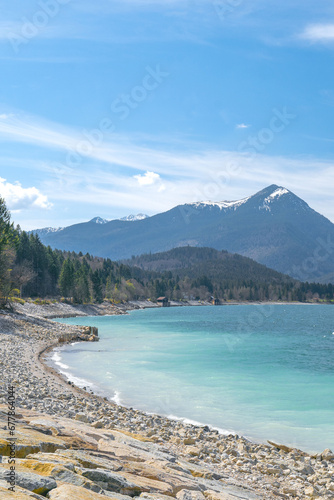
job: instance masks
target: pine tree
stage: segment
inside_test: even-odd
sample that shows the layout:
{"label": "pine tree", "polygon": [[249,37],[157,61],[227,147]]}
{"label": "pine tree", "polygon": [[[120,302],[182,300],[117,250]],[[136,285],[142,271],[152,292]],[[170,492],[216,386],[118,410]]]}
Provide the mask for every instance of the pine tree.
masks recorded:
{"label": "pine tree", "polygon": [[10,221],[11,216],[6,206],[4,199],[0,197],[0,253],[4,248],[7,244],[13,244],[17,242],[16,233],[14,229],[13,225]]}
{"label": "pine tree", "polygon": [[76,271],[75,276],[75,284],[74,297],[74,301],[78,303],[86,303],[90,301],[90,294],[88,274],[86,267],[82,264],[81,267]]}
{"label": "pine tree", "polygon": [[61,294],[65,297],[72,297],[74,293],[75,277],[74,267],[72,262],[68,257],[64,262],[61,271],[59,281],[59,285]]}
{"label": "pine tree", "polygon": [[6,206],[4,199],[0,198],[0,306],[2,307],[6,305],[12,288],[11,276],[11,269],[10,269],[15,257],[15,247],[17,243],[17,234],[10,220],[10,214]]}
{"label": "pine tree", "polygon": [[103,296],[102,281],[99,273],[97,269],[96,271],[92,272],[91,277],[93,293],[93,297],[96,302],[98,303],[102,303],[103,301]]}

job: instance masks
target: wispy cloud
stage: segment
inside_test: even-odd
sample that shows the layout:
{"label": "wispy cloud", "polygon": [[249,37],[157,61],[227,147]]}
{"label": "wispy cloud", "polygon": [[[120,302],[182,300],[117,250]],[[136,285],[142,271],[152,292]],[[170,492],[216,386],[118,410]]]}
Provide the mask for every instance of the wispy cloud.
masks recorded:
{"label": "wispy cloud", "polygon": [[334,24],[312,24],[307,26],[303,32],[301,33],[300,38],[314,42],[334,42]]}
{"label": "wispy cloud", "polygon": [[250,125],[242,123],[240,124],[238,124],[236,125],[236,129],[247,129],[251,126]]}
{"label": "wispy cloud", "polygon": [[187,168],[192,175],[205,164],[207,164],[201,153],[193,156],[198,160],[190,166],[188,161],[189,153],[185,152],[174,155],[162,149],[157,149],[138,145],[134,142],[129,142],[128,138],[115,133],[106,135],[100,145],[91,144],[87,138],[87,131],[82,131],[44,120],[30,115],[12,114],[0,120],[0,137],[11,142],[37,146],[63,152],[63,164],[67,167],[73,168],[82,166],[87,159],[93,159],[108,164],[110,168],[114,169],[119,166],[134,170],[146,172],[148,169],[162,174],[168,172],[174,176],[182,176]]}
{"label": "wispy cloud", "polygon": [[[93,41],[107,43],[117,43],[126,44],[139,42],[181,40],[204,44],[203,32],[209,32],[203,23],[203,15],[207,20],[213,17],[213,10],[206,0],[197,0],[190,6],[188,0],[101,0],[97,3],[93,3],[89,0],[82,0],[78,2],[61,2],[57,0],[52,0],[50,7],[48,2],[38,2],[35,9],[25,5],[19,8],[6,9],[0,22],[0,42],[5,42],[12,46],[16,54],[33,39],[43,40],[48,39],[58,39],[82,41]],[[172,26],[168,23],[157,23],[156,16],[167,15],[170,19],[175,18],[177,22]],[[140,22],[134,18],[133,13],[140,17]],[[126,16],[126,25],[123,24],[124,16]]]}
{"label": "wispy cloud", "polygon": [[[34,38],[46,38],[50,39],[61,38],[81,38],[82,29],[74,24],[69,23],[63,24],[55,24],[51,17],[49,21],[46,15],[46,22],[42,26],[34,22],[33,17],[31,19],[24,17],[20,20],[13,21],[9,20],[0,22],[0,41],[4,41],[20,45],[24,45]],[[43,12],[41,9],[39,12]]]}
{"label": "wispy cloud", "polygon": [[[19,157],[15,163],[25,165],[25,157],[29,157],[29,164],[34,171],[32,155],[36,154],[36,167],[40,172],[39,193],[32,191],[29,203],[46,208],[50,200],[56,206],[82,203],[82,193],[85,193],[85,206],[102,207],[111,211],[109,218],[119,209],[134,210],[155,213],[170,209],[176,205],[194,201],[234,199],[242,198],[272,183],[283,185],[305,199],[315,208],[334,220],[334,211],[331,206],[334,177],[334,162],[308,157],[277,157],[223,150],[208,144],[202,144],[184,140],[181,147],[179,141],[165,138],[165,142],[146,137],[145,146],[137,144],[137,135],[124,137],[118,134],[109,134],[100,145],[89,149],[79,165],[66,164],[67,152],[75,150],[85,137],[80,130],[43,120],[36,117],[5,112],[6,118],[0,119],[0,138],[3,143],[10,142],[18,144]],[[13,185],[11,193],[14,202],[14,192],[21,191],[22,186]],[[42,191],[47,198],[38,198]],[[6,165],[5,160],[0,158],[0,164]],[[63,221],[59,220],[56,225],[63,225]]]}
{"label": "wispy cloud", "polygon": [[[271,157],[260,155],[255,159],[247,158],[237,153],[230,152],[202,150],[202,162],[199,155],[189,155],[186,165],[184,159],[170,154],[171,163],[183,164],[182,177],[163,178],[164,191],[157,189],[158,184],[147,184],[138,189],[138,181],[133,177],[125,177],[121,172],[115,173],[101,169],[92,175],[88,171],[84,173],[76,171],[69,172],[61,185],[53,179],[43,188],[53,201],[64,205],[81,203],[83,188],[85,193],[85,206],[102,207],[94,210],[97,214],[104,210],[110,218],[121,208],[125,211],[144,211],[151,214],[162,212],[180,204],[189,202],[209,200],[215,201],[239,199],[254,193],[267,185],[275,183],[285,186],[307,201],[311,206],[334,221],[334,211],[332,207],[332,188],[334,181],[334,166],[332,162],[319,161],[313,158],[303,158]],[[189,165],[195,165],[198,160],[200,167],[191,176]],[[231,174],[231,165],[237,166],[236,172]]]}
{"label": "wispy cloud", "polygon": [[[122,11],[135,8],[139,10],[144,10],[148,9],[151,10],[155,8],[166,10],[167,9],[173,8],[173,12],[180,11],[184,12],[185,8],[189,9],[189,0],[100,0],[98,4],[94,4],[89,0],[82,0],[72,5],[78,11],[91,13],[95,15],[103,13],[105,14],[112,13],[122,10]],[[207,0],[196,0],[191,7],[194,12],[203,6],[207,5]]]}

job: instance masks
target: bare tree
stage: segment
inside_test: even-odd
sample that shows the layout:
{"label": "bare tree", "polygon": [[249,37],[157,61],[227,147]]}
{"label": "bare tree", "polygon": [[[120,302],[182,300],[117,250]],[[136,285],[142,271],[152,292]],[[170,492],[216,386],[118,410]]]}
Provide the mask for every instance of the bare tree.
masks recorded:
{"label": "bare tree", "polygon": [[23,261],[22,263],[14,266],[11,273],[11,279],[15,286],[19,287],[20,293],[20,298],[22,295],[23,287],[33,279],[37,276],[37,273],[33,270],[32,265],[29,261]]}

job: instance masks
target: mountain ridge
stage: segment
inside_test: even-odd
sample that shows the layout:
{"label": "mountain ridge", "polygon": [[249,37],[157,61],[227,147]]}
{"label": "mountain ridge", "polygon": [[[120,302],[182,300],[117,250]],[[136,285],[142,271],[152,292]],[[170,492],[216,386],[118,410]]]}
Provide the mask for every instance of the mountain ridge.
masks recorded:
{"label": "mountain ridge", "polygon": [[73,225],[54,233],[40,234],[42,242],[54,248],[85,252],[115,260],[127,259],[134,255],[167,251],[173,248],[185,246],[208,247],[240,254],[278,271],[303,281],[321,281],[334,274],[334,263],[331,254],[330,247],[325,257],[319,250],[320,242],[334,241],[334,224],[311,208],[306,202],[284,187],[273,184],[247,198],[230,202],[197,202],[180,205],[160,214],[141,220],[134,221],[130,224],[121,220],[113,220],[101,225],[88,222]]}
{"label": "mountain ridge", "polygon": [[152,271],[160,273],[171,271],[182,277],[191,275],[193,279],[204,275],[210,278],[215,279],[235,281],[249,280],[255,283],[275,283],[293,283],[294,281],[290,276],[285,275],[256,262],[252,259],[236,254],[232,254],[224,250],[220,251],[212,248],[204,247],[192,247],[188,246],[175,248],[168,251],[154,254],[145,254],[122,261],[126,266],[137,267],[145,271]]}

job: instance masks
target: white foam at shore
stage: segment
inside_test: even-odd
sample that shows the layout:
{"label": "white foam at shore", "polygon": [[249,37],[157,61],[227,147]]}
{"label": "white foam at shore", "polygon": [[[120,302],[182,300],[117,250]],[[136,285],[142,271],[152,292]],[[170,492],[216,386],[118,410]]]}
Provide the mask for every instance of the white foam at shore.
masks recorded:
{"label": "white foam at shore", "polygon": [[88,387],[92,389],[94,386],[94,384],[82,378],[77,377],[68,372],[63,370],[67,370],[71,367],[61,362],[61,357],[59,351],[54,351],[53,354],[50,359],[58,367],[59,374],[60,373],[65,376],[68,381],[72,382],[76,385],[81,388]]}
{"label": "white foam at shore", "polygon": [[56,351],[51,358],[51,359],[55,364],[61,368],[65,369],[69,369],[69,366],[61,362],[61,358],[58,351]]}
{"label": "white foam at shore", "polygon": [[111,401],[115,402],[115,404],[119,405],[123,404],[121,403],[120,392],[116,391],[115,390],[115,394],[113,398],[111,398]]}
{"label": "white foam at shore", "polygon": [[172,414],[166,417],[170,420],[177,421],[181,421],[182,423],[187,424],[193,425],[197,427],[207,427],[211,430],[216,430],[222,435],[229,435],[231,434],[236,435],[235,431],[229,430],[228,430],[217,427],[212,426],[201,422],[186,418],[178,417]]}
{"label": "white foam at shore", "polygon": [[94,388],[94,384],[82,378],[76,377],[71,374],[71,373],[60,370],[59,371],[60,373],[66,377],[69,381],[74,383],[77,387],[82,388],[90,388],[90,389]]}

